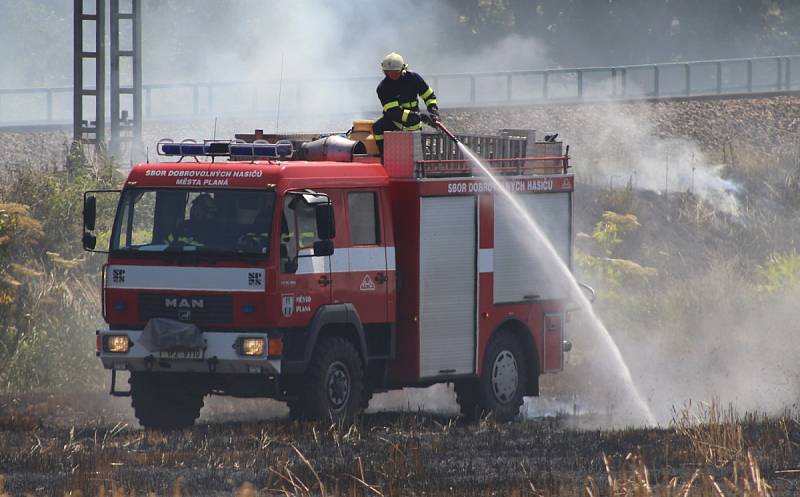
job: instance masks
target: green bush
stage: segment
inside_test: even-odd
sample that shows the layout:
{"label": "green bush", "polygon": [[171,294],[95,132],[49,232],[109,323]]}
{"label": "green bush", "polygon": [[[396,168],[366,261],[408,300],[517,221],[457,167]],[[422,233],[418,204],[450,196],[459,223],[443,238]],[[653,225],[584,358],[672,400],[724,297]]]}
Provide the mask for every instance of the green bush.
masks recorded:
{"label": "green bush", "polygon": [[[66,150],[65,166],[40,169],[9,166],[0,194],[0,385],[7,390],[27,389],[39,386],[59,387],[64,386],[85,387],[90,385],[92,377],[89,373],[100,368],[94,357],[94,331],[100,324],[99,268],[103,257],[86,254],[81,246],[83,192],[87,190],[115,188],[121,184],[122,177],[115,165],[99,154],[95,160],[88,160],[78,145]],[[99,219],[110,219],[114,206],[100,204]]]}
{"label": "green bush", "polygon": [[790,289],[796,286],[800,281],[800,255],[794,249],[791,252],[783,254],[773,254],[763,266],[759,266],[759,274],[765,280],[758,288],[763,292],[769,294],[773,294],[777,292]]}

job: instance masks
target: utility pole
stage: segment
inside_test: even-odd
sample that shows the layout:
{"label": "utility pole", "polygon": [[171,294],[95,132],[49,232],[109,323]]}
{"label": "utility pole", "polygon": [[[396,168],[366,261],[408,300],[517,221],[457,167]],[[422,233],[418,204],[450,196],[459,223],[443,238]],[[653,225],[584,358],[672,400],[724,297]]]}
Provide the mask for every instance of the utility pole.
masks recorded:
{"label": "utility pole", "polygon": [[[103,146],[105,142],[105,20],[106,16],[105,7],[105,0],[94,0],[94,12],[85,10],[84,0],[74,0],[74,45],[73,68],[74,75],[73,92],[73,122],[74,140],[97,147]],[[93,63],[95,68],[94,88],[86,85],[85,66]],[[94,34],[94,45],[93,50],[84,50],[84,32]],[[93,104],[94,111],[93,120],[84,115],[84,105],[87,103]]]}
{"label": "utility pole", "polygon": [[[86,0],[74,0],[74,57],[73,129],[75,141],[100,148],[107,146],[105,125],[107,118],[110,124],[109,151],[119,159],[122,152],[122,144],[128,142],[137,150],[141,150],[142,120],[142,96],[141,29],[142,23],[141,0],[130,0],[131,10],[127,12],[120,12],[120,0],[90,0],[94,7],[94,12],[86,12],[85,7]],[[110,42],[110,92],[109,96],[110,116],[106,116],[106,44],[107,2],[110,6],[109,38]],[[87,63],[94,61],[95,83],[94,88],[86,86],[84,70]],[[93,33],[95,40],[94,50],[84,50],[83,41],[85,33]],[[120,39],[121,27],[129,29],[131,47],[122,47]],[[131,82],[123,86],[121,79],[122,60],[130,60],[130,64],[123,65],[131,71],[126,80]],[[85,119],[84,107],[88,100],[94,104],[94,120]],[[122,97],[131,95],[123,101]]]}
{"label": "utility pole", "polygon": [[[119,158],[122,152],[122,143],[129,142],[132,149],[141,149],[142,121],[142,100],[141,49],[141,0],[130,0],[131,11],[127,12],[120,12],[120,0],[110,0],[110,56],[111,60],[110,83],[110,151],[112,155]],[[131,47],[122,47],[120,41],[120,31],[123,23],[130,33]],[[131,61],[124,66],[130,72],[125,79],[127,84],[123,86],[120,73],[123,60]],[[123,103],[122,96],[131,96]]]}

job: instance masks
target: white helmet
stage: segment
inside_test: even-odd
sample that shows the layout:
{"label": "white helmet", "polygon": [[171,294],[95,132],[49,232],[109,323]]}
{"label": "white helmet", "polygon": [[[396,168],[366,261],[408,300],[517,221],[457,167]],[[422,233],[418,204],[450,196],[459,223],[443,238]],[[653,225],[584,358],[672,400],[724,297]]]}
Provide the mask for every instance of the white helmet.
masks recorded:
{"label": "white helmet", "polygon": [[406,65],[402,56],[394,52],[392,52],[385,56],[381,64],[382,70],[387,71],[400,71],[405,69]]}

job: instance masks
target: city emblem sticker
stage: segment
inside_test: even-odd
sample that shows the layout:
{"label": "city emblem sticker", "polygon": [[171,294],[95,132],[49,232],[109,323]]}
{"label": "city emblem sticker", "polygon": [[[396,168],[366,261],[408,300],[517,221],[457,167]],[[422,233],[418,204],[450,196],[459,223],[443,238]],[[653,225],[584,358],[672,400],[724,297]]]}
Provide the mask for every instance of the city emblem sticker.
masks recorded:
{"label": "city emblem sticker", "polygon": [[282,294],[282,313],[285,318],[289,318],[293,315],[294,311],[294,303],[295,301],[294,294]]}

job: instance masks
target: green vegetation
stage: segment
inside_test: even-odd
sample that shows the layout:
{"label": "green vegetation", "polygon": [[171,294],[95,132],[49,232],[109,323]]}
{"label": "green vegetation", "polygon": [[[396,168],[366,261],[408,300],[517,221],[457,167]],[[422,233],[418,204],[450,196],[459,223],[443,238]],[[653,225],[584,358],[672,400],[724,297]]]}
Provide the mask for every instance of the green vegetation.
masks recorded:
{"label": "green vegetation", "polygon": [[773,254],[763,266],[759,268],[759,272],[765,281],[759,289],[769,294],[792,289],[800,282],[800,255],[794,249],[791,252],[782,254]]}
{"label": "green vegetation", "polygon": [[[111,188],[120,185],[121,177],[113,164],[100,155],[92,159],[86,157],[80,147],[74,146],[66,151],[64,167],[38,168],[23,164],[8,168],[0,192],[0,366],[0,388],[7,390],[27,389],[44,386],[57,388],[66,385],[81,387],[92,379],[86,373],[98,367],[93,356],[93,332],[99,324],[98,270],[102,260],[83,252],[80,245],[83,191],[92,189]],[[112,206],[100,204],[101,220],[110,219],[108,213]]]}

